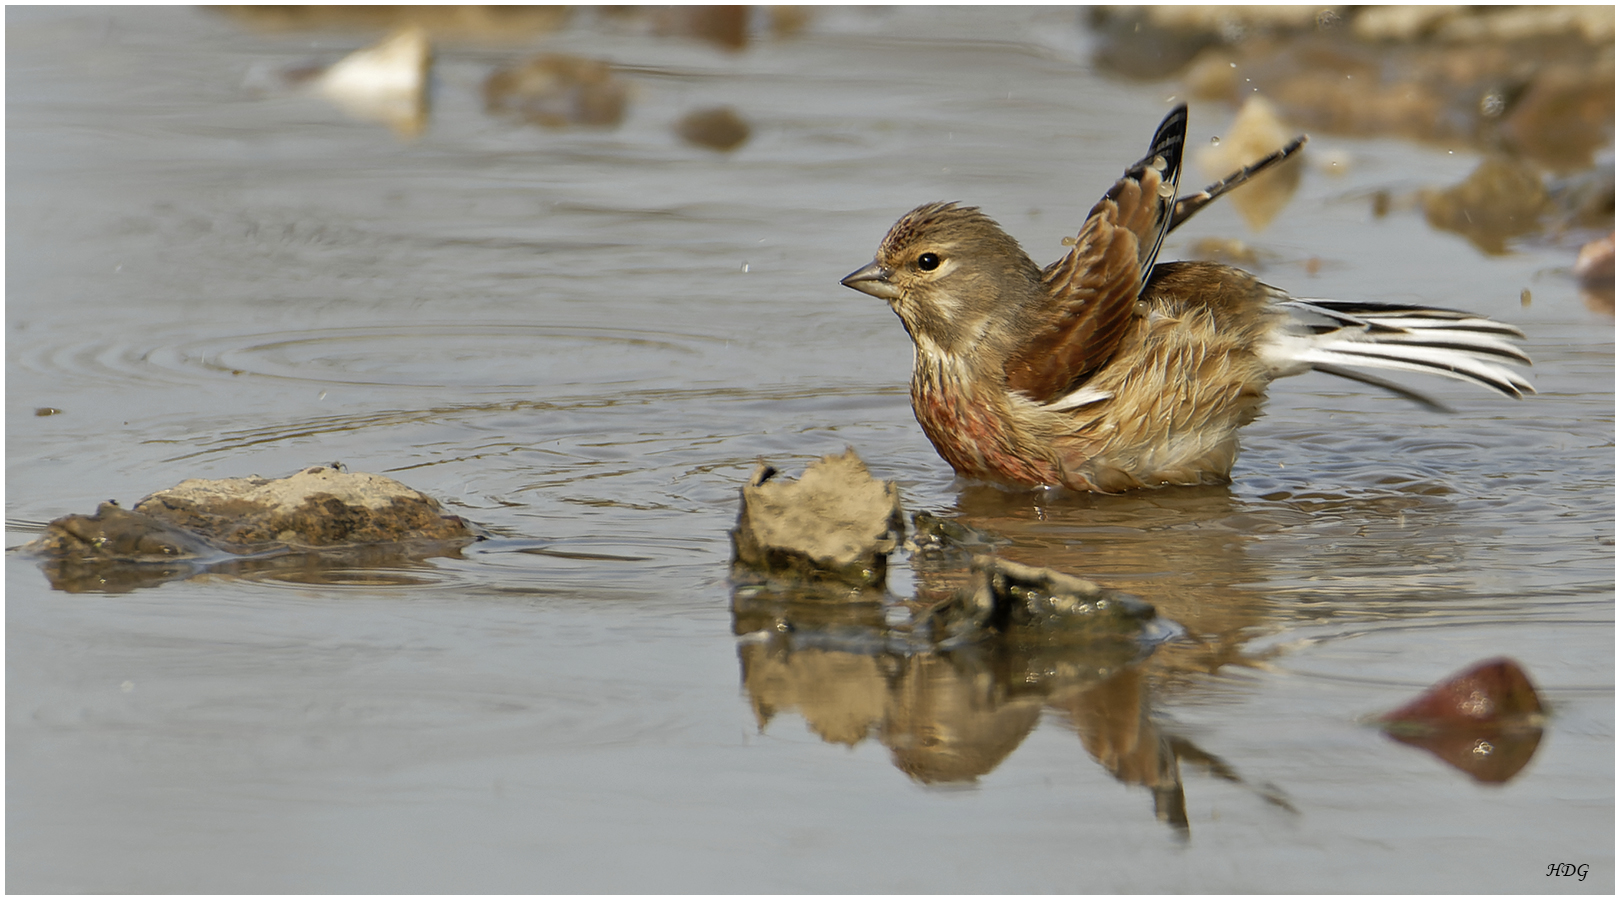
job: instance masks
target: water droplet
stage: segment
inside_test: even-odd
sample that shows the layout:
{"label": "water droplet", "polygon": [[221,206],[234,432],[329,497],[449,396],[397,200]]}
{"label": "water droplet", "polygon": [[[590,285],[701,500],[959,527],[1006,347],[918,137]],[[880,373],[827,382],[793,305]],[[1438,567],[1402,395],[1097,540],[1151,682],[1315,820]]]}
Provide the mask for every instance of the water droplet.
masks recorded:
{"label": "water droplet", "polygon": [[1210,139],[1210,144],[1213,146],[1218,146],[1221,142],[1220,136],[1212,136]]}

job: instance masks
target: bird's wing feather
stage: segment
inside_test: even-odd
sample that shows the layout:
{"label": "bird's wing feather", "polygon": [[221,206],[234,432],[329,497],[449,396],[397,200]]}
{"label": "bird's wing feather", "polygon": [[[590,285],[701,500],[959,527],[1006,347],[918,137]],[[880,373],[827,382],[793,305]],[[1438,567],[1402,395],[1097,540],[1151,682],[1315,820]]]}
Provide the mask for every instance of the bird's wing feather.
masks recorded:
{"label": "bird's wing feather", "polygon": [[1175,230],[1195,213],[1222,195],[1241,185],[1270,168],[1287,160],[1303,147],[1307,140],[1305,134],[1295,138],[1283,147],[1263,158],[1242,168],[1196,193],[1178,199],[1166,232]]}
{"label": "bird's wing feather", "polygon": [[1037,322],[1023,346],[1009,356],[1005,369],[1008,387],[1042,403],[1067,394],[1114,354],[1131,320],[1137,298],[1149,276],[1163,240],[1173,220],[1187,124],[1186,106],[1176,107],[1161,123],[1144,158],[1129,169],[1092,209],[1069,253],[1041,273],[1045,294],[1044,321]]}

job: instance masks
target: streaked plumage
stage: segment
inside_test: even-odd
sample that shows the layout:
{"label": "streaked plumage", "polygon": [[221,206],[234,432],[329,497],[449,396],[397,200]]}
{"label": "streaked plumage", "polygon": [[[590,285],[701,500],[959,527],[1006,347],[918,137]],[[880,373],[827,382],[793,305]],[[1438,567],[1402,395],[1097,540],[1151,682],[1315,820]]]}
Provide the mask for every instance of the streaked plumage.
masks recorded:
{"label": "streaked plumage", "polygon": [[1295,299],[1235,268],[1206,262],[1154,263],[1165,235],[1210,201],[1298,150],[1304,138],[1196,194],[1176,200],[1186,125],[1186,107],[1177,107],[1161,124],[1147,152],[1092,209],[1067,255],[1041,270],[998,225],[975,208],[934,202],[902,216],[881,242],[874,262],[844,278],[843,284],[889,301],[917,346],[910,394],[917,419],[944,459],[964,476],[1018,486],[1055,485],[1092,492],[1227,481],[1238,450],[1237,430],[1257,416],[1271,380],[1315,369],[1381,387],[1426,405],[1437,405],[1404,386],[1347,366],[1428,372],[1469,381],[1514,397],[1534,392],[1529,383],[1504,365],[1531,362],[1511,341],[1524,336],[1518,329],[1471,313],[1423,307]]}

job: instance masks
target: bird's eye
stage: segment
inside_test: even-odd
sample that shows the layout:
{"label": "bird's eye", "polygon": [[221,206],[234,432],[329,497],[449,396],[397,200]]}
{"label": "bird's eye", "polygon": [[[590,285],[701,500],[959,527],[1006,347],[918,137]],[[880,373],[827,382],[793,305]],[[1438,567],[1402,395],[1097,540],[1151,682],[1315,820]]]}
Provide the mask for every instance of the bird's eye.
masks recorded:
{"label": "bird's eye", "polygon": [[932,252],[928,252],[920,255],[917,260],[917,267],[924,271],[932,271],[938,268],[941,261],[938,255]]}

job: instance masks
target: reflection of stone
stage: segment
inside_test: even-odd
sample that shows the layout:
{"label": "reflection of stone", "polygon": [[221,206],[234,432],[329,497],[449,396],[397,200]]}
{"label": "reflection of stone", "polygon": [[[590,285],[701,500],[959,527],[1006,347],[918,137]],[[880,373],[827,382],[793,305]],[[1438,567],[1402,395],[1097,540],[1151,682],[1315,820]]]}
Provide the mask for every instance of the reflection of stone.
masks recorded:
{"label": "reflection of stone", "polygon": [[[1262,159],[1290,141],[1295,135],[1284,123],[1273,105],[1258,96],[1251,96],[1244,104],[1219,144],[1205,149],[1199,154],[1200,164],[1210,178],[1215,179]],[[1231,193],[1230,199],[1251,229],[1259,231],[1265,228],[1287,204],[1297,189],[1303,169],[1300,153],[1255,176],[1242,189]]]}
{"label": "reflection of stone", "polygon": [[1398,742],[1425,750],[1449,765],[1484,783],[1501,784],[1509,780],[1525,767],[1538,749],[1543,729],[1535,728],[1524,731],[1483,734],[1467,730],[1418,735],[1386,732],[1389,737]]}
{"label": "reflection of stone", "polygon": [[1146,687],[1139,671],[1133,667],[1110,679],[1071,696],[1062,704],[1089,755],[1122,783],[1146,787],[1153,793],[1156,817],[1182,830],[1188,829],[1185,798],[1177,758],[1169,739],[1162,735],[1151,719]]}
{"label": "reflection of stone", "polygon": [[1222,780],[1247,787],[1271,805],[1289,812],[1295,811],[1281,791],[1268,785],[1250,786],[1229,765],[1185,739],[1159,731],[1151,712],[1151,693],[1142,666],[1105,645],[1054,648],[994,642],[956,651],[907,653],[867,647],[845,630],[842,648],[833,626],[816,635],[790,628],[775,634],[756,633],[738,645],[743,684],[762,732],[781,713],[798,713],[811,731],[827,742],[852,746],[875,735],[890,751],[895,766],[922,785],[969,784],[999,767],[1039,725],[1043,709],[1058,709],[1072,724],[1088,754],[1120,782],[1150,790],[1156,817],[1185,834],[1189,828],[1180,766],[1188,763]]}
{"label": "reflection of stone", "polygon": [[814,733],[827,742],[853,745],[865,739],[883,718],[888,692],[887,668],[892,662],[886,657],[815,648],[786,652],[783,648],[760,642],[747,642],[739,646],[744,685],[762,731],[778,712],[796,710]]}
{"label": "reflection of stone", "polygon": [[316,90],[356,118],[388,124],[400,137],[414,137],[425,127],[427,116],[426,84],[432,57],[426,31],[413,25],[374,45],[357,51],[327,69],[316,81]]}
{"label": "reflection of stone", "polygon": [[1537,172],[1526,163],[1506,157],[1493,156],[1485,159],[1462,183],[1441,191],[1425,190],[1421,196],[1426,218],[1431,226],[1463,235],[1484,253],[1496,255],[1505,253],[1507,239],[1538,231],[1541,217],[1548,207],[1547,193]]}
{"label": "reflection of stone", "polygon": [[629,85],[616,75],[608,62],[561,54],[542,54],[520,65],[494,72],[484,81],[483,90],[486,112],[516,115],[529,122],[551,128],[574,126],[615,129],[623,120],[629,96]]}
{"label": "reflection of stone", "polygon": [[1041,696],[1011,694],[1008,685],[974,657],[949,654],[926,654],[907,658],[889,693],[879,739],[890,749],[896,766],[918,782],[929,784],[970,782],[996,768],[1032,732],[1040,719]]}
{"label": "reflection of stone", "polygon": [[857,586],[881,586],[885,581],[888,557],[905,533],[897,486],[874,479],[852,448],[839,456],[828,456],[810,464],[799,480],[775,479],[776,469],[761,463],[741,490],[741,507],[736,528],[732,532],[734,576],[759,575],[794,580],[839,582]]}

